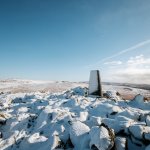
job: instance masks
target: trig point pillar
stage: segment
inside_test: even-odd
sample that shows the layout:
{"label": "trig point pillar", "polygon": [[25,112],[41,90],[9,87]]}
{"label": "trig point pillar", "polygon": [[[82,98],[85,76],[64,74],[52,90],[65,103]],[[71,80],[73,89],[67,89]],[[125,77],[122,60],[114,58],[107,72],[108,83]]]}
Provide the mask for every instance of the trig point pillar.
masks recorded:
{"label": "trig point pillar", "polygon": [[103,97],[101,96],[103,96],[102,91],[101,81],[100,74],[99,70],[92,70],[90,73],[89,88],[89,95],[95,95]]}

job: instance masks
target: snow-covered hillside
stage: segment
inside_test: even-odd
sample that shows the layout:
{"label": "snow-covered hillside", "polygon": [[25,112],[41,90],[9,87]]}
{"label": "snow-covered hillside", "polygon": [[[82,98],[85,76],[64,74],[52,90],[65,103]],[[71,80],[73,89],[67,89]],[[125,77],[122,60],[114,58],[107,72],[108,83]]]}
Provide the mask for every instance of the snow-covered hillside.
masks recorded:
{"label": "snow-covered hillside", "polygon": [[87,95],[89,89],[80,87],[75,88],[62,92],[57,93],[45,92],[16,93],[1,93],[0,98],[0,150],[42,150],[65,149],[72,150],[70,149],[79,150],[108,150],[112,149],[121,150],[128,148],[130,150],[136,149],[137,150],[150,150],[150,102],[143,101],[143,96],[138,95],[133,101],[123,100],[117,95],[115,91],[105,91],[105,96],[110,98],[98,98]]}
{"label": "snow-covered hillside", "polygon": [[[82,87],[88,87],[88,82],[77,82],[59,81],[47,81],[29,80],[10,79],[8,80],[0,80],[0,94],[1,92],[4,93],[8,92],[11,93],[22,93],[41,92],[51,92],[49,93],[58,92],[62,92],[79,86]],[[134,86],[134,87],[126,85],[126,87],[124,84],[102,83],[102,89],[105,91],[118,91],[121,95],[123,99],[131,99],[138,94],[142,94],[145,97],[150,100],[150,91],[145,89],[142,89],[139,87]],[[147,86],[150,88],[150,87],[148,84]]]}
{"label": "snow-covered hillside", "polygon": [[44,92],[48,92],[46,91],[53,92],[61,92],[69,89],[74,87],[81,86],[87,86],[87,83],[80,82],[76,82],[60,81],[46,81],[32,80],[28,80],[14,79],[11,79],[7,80],[0,80],[0,92],[6,92],[17,93],[21,92],[23,93],[38,92],[36,91]]}

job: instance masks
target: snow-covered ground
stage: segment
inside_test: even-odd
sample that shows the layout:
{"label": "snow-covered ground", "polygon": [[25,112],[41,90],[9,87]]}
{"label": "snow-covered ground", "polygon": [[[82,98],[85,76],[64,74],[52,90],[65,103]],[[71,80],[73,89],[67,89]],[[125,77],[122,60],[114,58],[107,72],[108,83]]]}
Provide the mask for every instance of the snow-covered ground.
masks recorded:
{"label": "snow-covered ground", "polygon": [[[119,87],[114,87],[110,85],[103,86],[104,94],[106,98],[97,98],[93,96],[87,96],[88,90],[87,83],[54,82],[50,81],[44,83],[44,81],[37,82],[24,80],[25,81],[12,80],[11,82],[3,81],[4,85],[0,84],[0,91],[4,93],[0,93],[0,150],[42,150],[65,149],[72,150],[70,149],[79,150],[108,150],[112,149],[121,150],[125,149],[134,150],[150,150],[150,101],[144,101],[142,95],[138,95],[134,100],[124,100],[116,93],[116,89]],[[139,89],[137,90],[133,88],[126,88],[127,95],[129,91],[136,92],[133,94],[138,94],[138,92],[142,94],[149,94],[149,91]]]}

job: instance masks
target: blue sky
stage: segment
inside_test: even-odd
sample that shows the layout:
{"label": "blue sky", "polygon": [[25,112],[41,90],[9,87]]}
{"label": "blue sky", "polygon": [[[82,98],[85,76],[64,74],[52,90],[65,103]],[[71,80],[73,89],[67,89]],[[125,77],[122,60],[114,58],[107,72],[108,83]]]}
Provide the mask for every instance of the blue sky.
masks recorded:
{"label": "blue sky", "polygon": [[[150,0],[112,0],[114,1],[106,0],[27,0],[1,0],[0,3],[0,78],[19,78],[28,79],[51,80],[58,80],[81,81],[89,79],[89,71],[93,69],[100,69],[103,81],[108,81],[131,82],[125,78],[127,75],[132,76],[131,81],[138,82],[143,81],[143,77],[146,83],[149,82],[148,77],[150,74],[150,22]],[[125,50],[126,51],[120,54],[119,53]],[[131,60],[135,62],[130,64]]]}

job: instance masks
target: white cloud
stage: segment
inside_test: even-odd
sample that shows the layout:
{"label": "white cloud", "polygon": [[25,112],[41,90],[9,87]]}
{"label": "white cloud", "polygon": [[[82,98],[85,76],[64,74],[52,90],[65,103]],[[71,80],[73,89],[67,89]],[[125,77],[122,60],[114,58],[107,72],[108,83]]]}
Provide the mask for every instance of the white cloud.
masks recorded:
{"label": "white cloud", "polygon": [[150,84],[150,58],[143,57],[145,56],[143,55],[139,55],[134,57],[129,58],[126,62],[114,69],[110,70],[109,71],[111,78],[112,81],[119,82],[123,82],[138,83],[136,84],[141,83],[143,83]]}
{"label": "white cloud", "polygon": [[121,65],[122,63],[122,61],[109,61],[104,63],[106,65]]}
{"label": "white cloud", "polygon": [[150,65],[150,58],[146,58],[148,59],[144,58],[144,55],[141,54],[141,55],[134,57],[132,57],[127,61],[128,65],[132,66],[135,65],[133,66],[137,65],[141,65],[145,64]]}

